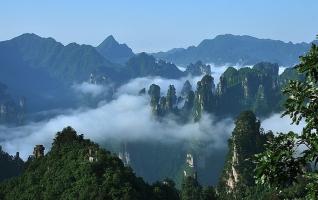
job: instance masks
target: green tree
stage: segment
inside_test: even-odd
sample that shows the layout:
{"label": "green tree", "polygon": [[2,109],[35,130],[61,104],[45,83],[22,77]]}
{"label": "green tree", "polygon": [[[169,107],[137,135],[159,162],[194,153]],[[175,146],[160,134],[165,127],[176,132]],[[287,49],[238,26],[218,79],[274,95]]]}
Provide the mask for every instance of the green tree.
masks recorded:
{"label": "green tree", "polygon": [[182,183],[181,190],[181,200],[199,200],[201,199],[202,187],[194,177],[188,176],[189,177],[184,177],[184,179]]}
{"label": "green tree", "polygon": [[172,180],[168,179],[166,179],[160,182],[159,181],[153,184],[152,187],[153,199],[156,200],[179,200],[179,193],[177,189],[175,188],[175,184]]}
{"label": "green tree", "polygon": [[151,199],[151,187],[140,178],[136,177],[131,168],[125,167],[120,159],[109,152],[101,148],[96,144],[87,139],[84,139],[83,135],[78,135],[76,131],[70,127],[68,127],[57,133],[50,151],[45,156],[30,160],[26,169],[22,175],[4,182],[0,184],[0,195],[1,199],[17,199],[21,200],[34,199],[92,199],[131,200]]}
{"label": "green tree", "polygon": [[213,187],[209,186],[210,187],[204,187],[202,191],[201,199],[204,200],[215,200],[217,199],[215,189]]}
{"label": "green tree", "polygon": [[[257,156],[257,161],[256,176],[258,184],[267,184],[271,187],[281,190],[287,186],[293,186],[303,180],[305,180],[306,192],[306,197],[310,199],[318,199],[318,175],[316,167],[318,160],[318,112],[318,45],[312,44],[311,48],[305,55],[300,57],[300,64],[295,67],[299,72],[305,75],[304,80],[290,80],[283,92],[287,97],[285,104],[285,111],[282,116],[289,115],[293,124],[298,125],[303,119],[305,126],[300,134],[290,132],[286,135],[281,134],[274,138],[267,146],[267,150]],[[314,165],[314,169],[310,170],[307,166]]]}

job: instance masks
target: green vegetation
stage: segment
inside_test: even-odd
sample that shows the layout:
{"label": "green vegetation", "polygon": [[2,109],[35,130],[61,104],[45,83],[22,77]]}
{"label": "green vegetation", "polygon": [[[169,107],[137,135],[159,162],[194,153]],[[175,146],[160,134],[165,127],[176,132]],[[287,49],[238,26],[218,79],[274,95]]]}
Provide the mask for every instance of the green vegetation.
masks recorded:
{"label": "green vegetation", "polygon": [[281,91],[286,84],[287,80],[302,80],[304,76],[293,69],[287,69],[282,75],[278,75],[279,65],[263,62],[255,65],[251,68],[242,68],[238,70],[232,67],[227,68],[220,78],[220,82],[215,89],[213,77],[209,74],[204,75],[202,79],[197,83],[196,91],[192,91],[192,86],[189,81],[185,82],[179,97],[175,96],[176,92],[172,84],[168,91],[173,92],[172,97],[174,103],[176,98],[180,102],[184,101],[183,107],[179,110],[178,108],[172,109],[170,104],[170,93],[163,97],[160,97],[160,86],[156,85],[156,91],[158,91],[155,96],[152,94],[153,88],[153,84],[149,89],[149,94],[151,97],[151,105],[153,109],[158,116],[163,116],[167,113],[171,113],[171,108],[175,114],[182,119],[179,121],[187,121],[191,119],[198,121],[201,117],[203,113],[211,113],[219,117],[233,117],[245,110],[251,110],[259,117],[266,117],[275,112],[281,112],[283,109],[283,103],[285,99]]}
{"label": "green vegetation", "polygon": [[182,185],[181,193],[180,194],[181,200],[214,200],[216,199],[216,195],[215,191],[213,187],[207,187],[203,188],[198,182],[195,178],[189,176],[184,178]]}
{"label": "green vegetation", "polygon": [[257,160],[256,177],[259,184],[267,185],[277,190],[288,187],[292,187],[304,185],[307,199],[318,199],[318,174],[317,170],[318,156],[318,139],[317,135],[318,125],[318,119],[317,115],[318,109],[318,58],[318,49],[317,45],[313,44],[310,50],[306,55],[300,57],[300,64],[296,66],[297,71],[306,77],[302,80],[291,80],[283,92],[288,96],[285,104],[286,110],[282,116],[289,115],[293,123],[298,125],[303,120],[305,123],[302,133],[296,133],[290,132],[287,134],[281,134],[274,138],[267,146],[265,151],[257,156]]}
{"label": "green vegetation", "polygon": [[273,112],[281,111],[281,105],[277,103],[282,98],[280,85],[278,84],[280,77],[278,74],[279,65],[263,62],[253,66],[253,68],[242,68],[238,70],[234,68],[228,68],[220,78],[220,83],[218,86],[218,109],[216,112],[221,115],[232,114],[236,115],[245,110],[251,110],[256,113],[257,116],[266,116]]}
{"label": "green vegetation", "polygon": [[[195,179],[186,178],[181,190],[181,194],[175,187],[175,183],[169,179],[165,179],[160,182],[156,182],[152,185],[147,184],[140,178],[136,177],[131,168],[125,167],[121,160],[107,151],[101,148],[96,144],[87,139],[82,135],[78,135],[74,129],[68,127],[57,133],[50,151],[45,156],[36,158],[34,157],[28,160],[25,170],[21,176],[0,183],[0,199],[99,199],[114,199],[140,200],[144,199],[165,200],[184,200],[197,200],[198,194],[204,200],[215,196],[214,188],[207,188],[203,189]],[[196,188],[195,193],[191,193],[192,188]]]}
{"label": "green vegetation", "polygon": [[28,166],[23,174],[19,177],[10,180],[1,184],[0,190],[4,199],[137,199],[149,199],[150,192],[150,188],[141,178],[137,178],[133,173],[131,169],[124,166],[120,159],[113,155],[109,152],[102,149],[96,144],[88,140],[83,138],[83,135],[79,135],[71,128],[69,127],[58,133],[52,145],[51,151],[43,157],[28,162]]}
{"label": "green vegetation", "polygon": [[213,81],[214,81],[213,77],[209,75],[205,75],[197,84],[197,89],[195,93],[194,105],[193,110],[193,116],[195,120],[199,120],[200,119],[203,112],[206,112],[211,113],[214,109],[216,97],[213,95],[212,91]]}
{"label": "green vegetation", "polygon": [[218,188],[218,191],[223,199],[234,197],[240,199],[247,196],[247,188],[254,186],[253,170],[255,169],[255,165],[252,160],[255,154],[262,152],[265,141],[272,137],[272,133],[263,133],[260,127],[260,122],[256,118],[255,114],[250,111],[245,111],[240,114],[237,119],[235,123],[235,127],[233,131],[232,136],[229,140],[229,151],[222,175],[221,176]]}
{"label": "green vegetation", "polygon": [[[105,150],[68,127],[57,133],[51,149],[45,156],[33,157],[25,163],[18,156],[12,157],[0,149],[0,164],[1,168],[0,199],[111,199],[200,200],[225,199],[318,199],[318,175],[317,171],[318,155],[317,131],[318,127],[318,47],[313,44],[309,52],[301,58],[300,64],[294,69],[286,70],[282,75],[278,75],[278,65],[264,62],[258,64],[251,68],[236,69],[229,67],[221,77],[220,84],[215,88],[213,77],[209,74],[207,66],[199,62],[188,67],[188,73],[207,73],[197,84],[196,90],[192,92],[192,87],[189,81],[185,82],[181,97],[177,97],[175,87],[170,84],[166,96],[161,96],[159,86],[152,83],[148,92],[153,113],[160,118],[172,113],[180,117],[182,123],[192,119],[199,121],[204,113],[213,113],[219,116],[235,115],[240,113],[235,123],[235,127],[229,140],[229,150],[218,186],[216,190],[212,187],[202,187],[196,178],[197,172],[194,164],[185,163],[184,159],[178,155],[158,156],[157,162],[151,163],[152,167],[158,163],[164,165],[168,161],[174,162],[175,166],[154,166],[160,176],[168,170],[177,181],[176,185],[172,180],[164,179],[151,185],[136,176],[130,167],[126,167],[118,157]],[[36,68],[55,68],[49,74],[54,77],[65,76],[71,80],[80,77],[78,73],[84,78],[92,68],[103,73],[110,69],[119,72],[122,68],[115,69],[107,67],[105,59],[96,53],[94,48],[72,44],[64,46],[51,39],[41,40],[32,34],[14,39],[20,53],[24,55],[22,60]],[[174,78],[184,75],[173,64],[157,60],[152,56],[142,53],[130,59],[126,65],[130,75],[126,77],[153,76],[158,75]],[[284,87],[283,93],[287,95],[284,115],[288,115],[297,126],[302,121],[306,122],[302,133],[280,133],[276,136],[271,132],[264,133],[256,116],[265,116],[274,111],[282,111],[283,107],[279,103],[285,99],[280,91]],[[0,84],[0,120],[5,122],[17,113],[4,85]],[[76,56],[90,57],[95,56],[103,63],[87,70],[86,66],[92,66],[89,58],[86,63],[75,63],[67,59]],[[200,146],[206,142],[193,139],[190,143],[191,156],[200,153]],[[164,151],[171,153],[188,153],[188,149],[180,144],[174,144],[173,148]],[[31,37],[33,42],[41,47],[39,52],[29,52],[30,44],[24,37]],[[54,62],[54,51],[59,51],[58,58],[65,58],[71,67],[67,68],[59,62]],[[180,110],[176,105],[184,99],[185,104]],[[162,147],[152,147],[162,154]],[[140,91],[140,95],[147,94],[145,88]],[[79,71],[73,71],[75,65],[79,65]],[[148,151],[144,155],[153,156]],[[181,185],[180,192],[176,187]]]}

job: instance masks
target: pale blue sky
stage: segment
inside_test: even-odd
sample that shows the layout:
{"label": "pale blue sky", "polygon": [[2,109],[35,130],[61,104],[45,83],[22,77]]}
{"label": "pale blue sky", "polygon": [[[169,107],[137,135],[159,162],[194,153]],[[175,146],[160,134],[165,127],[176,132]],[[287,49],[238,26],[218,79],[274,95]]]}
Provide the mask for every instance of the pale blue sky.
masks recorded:
{"label": "pale blue sky", "polygon": [[30,0],[26,1],[10,0],[2,0],[0,4],[0,40],[6,40],[26,32],[32,32],[44,37],[52,37],[65,44],[73,42],[97,45],[107,36],[111,34],[121,43],[126,42],[135,52],[146,51],[150,52],[170,49],[174,47],[186,47],[190,45],[196,45],[205,38],[213,38],[217,35],[226,33],[255,36],[261,38],[279,39],[285,41],[299,42],[303,41],[308,42],[313,40],[318,32],[318,0],[156,0],[80,0]]}

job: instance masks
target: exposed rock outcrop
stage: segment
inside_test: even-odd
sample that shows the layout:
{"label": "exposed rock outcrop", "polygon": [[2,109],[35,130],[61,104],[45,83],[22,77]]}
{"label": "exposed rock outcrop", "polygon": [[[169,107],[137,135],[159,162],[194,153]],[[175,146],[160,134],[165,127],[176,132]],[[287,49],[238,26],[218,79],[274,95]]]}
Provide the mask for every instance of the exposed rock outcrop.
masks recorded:
{"label": "exposed rock outcrop", "polygon": [[252,160],[254,155],[263,151],[263,146],[266,140],[266,134],[263,134],[260,128],[260,123],[257,119],[254,113],[250,111],[246,111],[241,113],[238,117],[235,123],[235,127],[232,133],[232,136],[229,141],[229,150],[227,158],[224,169],[222,175],[220,179],[219,190],[220,193],[235,195],[235,193],[245,187],[254,185],[253,171],[255,166]]}

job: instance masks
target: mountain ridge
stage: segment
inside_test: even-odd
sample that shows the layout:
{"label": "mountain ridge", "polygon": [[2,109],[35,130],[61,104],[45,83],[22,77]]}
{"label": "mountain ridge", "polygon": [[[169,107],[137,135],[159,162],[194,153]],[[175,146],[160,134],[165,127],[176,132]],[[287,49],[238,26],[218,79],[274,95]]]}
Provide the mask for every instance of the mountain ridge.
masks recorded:
{"label": "mountain ridge", "polygon": [[231,64],[251,65],[260,62],[274,62],[284,66],[292,66],[298,62],[298,56],[301,55],[309,49],[310,44],[304,42],[300,43],[284,42],[280,40],[266,39],[260,39],[252,36],[244,35],[239,35],[226,34],[222,35],[219,35],[212,39],[204,39],[196,46],[190,46],[186,48],[175,48],[166,52],[152,53],[157,58],[164,59],[179,65],[183,65],[200,60],[205,63],[213,63],[218,65]]}

